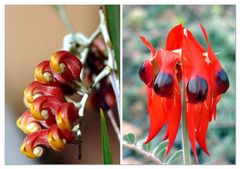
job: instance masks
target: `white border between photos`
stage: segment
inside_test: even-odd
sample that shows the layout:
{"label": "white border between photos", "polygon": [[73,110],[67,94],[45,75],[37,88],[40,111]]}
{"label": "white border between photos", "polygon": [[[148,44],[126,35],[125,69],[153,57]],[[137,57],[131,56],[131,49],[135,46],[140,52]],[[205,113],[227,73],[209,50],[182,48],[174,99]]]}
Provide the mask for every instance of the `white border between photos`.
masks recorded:
{"label": "white border between photos", "polygon": [[[57,4],[117,4],[121,5],[121,40],[122,38],[122,11],[124,5],[139,4],[177,4],[181,5],[182,4],[188,5],[189,4],[205,4],[207,5],[216,4],[216,1],[214,0],[191,1],[187,0],[167,0],[167,2],[162,0],[99,0],[43,0],[1,0],[0,5],[0,59],[0,69],[1,67],[0,75],[1,79],[0,84],[0,91],[1,95],[0,100],[0,138],[0,167],[12,168],[18,168],[22,169],[26,167],[29,168],[38,168],[40,169],[44,166],[40,165],[30,165],[26,166],[22,165],[5,165],[5,160],[4,156],[5,152],[5,89],[5,5],[8,4]],[[239,23],[240,15],[240,1],[237,5],[237,0],[218,0],[217,4],[222,5],[228,5],[226,4],[236,5],[236,100],[236,161],[236,165],[223,165],[219,166],[215,165],[214,166],[198,165],[194,165],[194,168],[210,167],[219,169],[220,168],[226,168],[226,169],[239,167],[240,160],[239,156],[240,156],[239,142],[240,138],[240,128],[237,124],[240,123],[239,108],[239,89],[237,86],[240,85],[238,76],[240,73],[240,69],[238,65],[240,65],[240,61],[238,57],[240,57],[240,22]],[[97,167],[101,169],[106,167],[109,168],[116,168],[116,169],[121,167],[128,168],[136,167],[141,168],[149,167],[154,168],[161,168],[159,167],[168,168],[189,168],[193,166],[174,165],[170,166],[144,165],[113,165],[109,166],[103,165],[67,165],[68,168],[77,168],[81,167],[86,168],[93,168]],[[48,168],[53,167],[66,168],[66,165],[43,165]],[[121,83],[123,79],[122,75],[123,63],[121,58],[120,64],[121,71]],[[122,162],[122,146],[120,143],[120,158],[120,162]],[[120,53],[122,56],[122,40],[120,43]],[[123,87],[122,82],[120,85],[120,90],[122,91]],[[122,108],[122,99],[123,95],[121,91],[121,106]],[[120,121],[122,127],[122,117]]]}

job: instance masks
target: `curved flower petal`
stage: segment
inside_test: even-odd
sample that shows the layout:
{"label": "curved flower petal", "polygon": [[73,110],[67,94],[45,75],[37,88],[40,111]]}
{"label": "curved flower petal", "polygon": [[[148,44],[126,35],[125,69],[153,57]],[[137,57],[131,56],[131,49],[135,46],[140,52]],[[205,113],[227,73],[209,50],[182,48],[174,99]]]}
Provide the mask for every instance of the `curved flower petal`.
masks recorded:
{"label": "curved flower petal", "polygon": [[53,84],[48,84],[48,85],[41,83],[37,81],[33,81],[28,85],[24,91],[24,97],[25,97],[27,102],[31,105],[36,98],[42,95],[47,95],[54,96],[58,97],[63,98],[63,95],[60,87],[57,86],[59,85]]}
{"label": "curved flower petal", "polygon": [[47,147],[51,147],[50,146],[47,139],[47,129],[43,130],[40,130],[35,132],[28,135],[27,136],[24,140],[20,149],[23,154],[29,158],[33,158],[32,159],[40,157],[43,154],[44,150],[41,146],[43,145]]}
{"label": "curved flower petal", "polygon": [[67,51],[62,51],[64,50],[53,53],[53,54],[51,58],[50,65],[53,71],[60,74],[65,78],[63,79],[76,80],[80,80],[80,73],[82,68],[82,64],[78,58],[69,52]]}
{"label": "curved flower petal", "polygon": [[35,76],[36,80],[42,83],[48,84],[51,83],[56,82],[63,83],[67,84],[68,83],[68,79],[65,78],[59,74],[53,71],[50,66],[50,61],[42,61],[41,63],[36,66],[35,72]]}
{"label": "curved flower petal", "polygon": [[54,96],[41,96],[34,100],[34,101],[30,108],[30,111],[33,117],[39,120],[45,120],[50,123],[54,123],[55,122],[54,115],[55,115],[57,110],[61,104],[62,104],[64,100]]}
{"label": "curved flower petal", "polygon": [[78,111],[73,104],[74,103],[64,103],[60,105],[57,111],[56,116],[56,121],[59,128],[63,131],[69,130],[70,131],[72,130],[73,122],[79,119],[78,112]]}
{"label": "curved flower petal", "polygon": [[30,158],[37,158],[43,155],[44,149],[41,147],[43,146],[54,149],[56,151],[62,151],[67,141],[69,142],[73,140],[73,137],[65,137],[58,128],[57,125],[54,125],[47,129],[40,130],[30,134],[25,138],[21,147],[21,152],[25,155]]}
{"label": "curved flower petal", "polygon": [[43,127],[39,121],[32,117],[32,116],[29,110],[27,110],[20,116],[22,117],[19,117],[16,123],[19,128],[26,134],[32,133],[39,130]]}

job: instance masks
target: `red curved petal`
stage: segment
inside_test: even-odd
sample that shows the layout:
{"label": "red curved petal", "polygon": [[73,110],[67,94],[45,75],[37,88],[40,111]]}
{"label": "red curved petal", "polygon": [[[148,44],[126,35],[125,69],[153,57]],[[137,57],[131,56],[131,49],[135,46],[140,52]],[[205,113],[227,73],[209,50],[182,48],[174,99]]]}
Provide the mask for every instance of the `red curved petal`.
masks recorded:
{"label": "red curved petal", "polygon": [[73,80],[80,80],[80,73],[82,68],[82,64],[78,58],[74,55],[67,51],[62,51],[64,50],[53,53],[53,54],[51,58],[50,65],[52,70],[60,74],[64,77]]}
{"label": "red curved petal", "polygon": [[[50,123],[55,123],[55,120],[54,115],[55,115],[57,110],[59,107],[64,101],[64,100],[54,96],[41,96],[34,100],[34,101],[30,108],[31,114],[32,112],[33,117],[39,120],[45,120]],[[44,111],[46,112],[43,112]],[[43,114],[44,113],[46,114]]]}
{"label": "red curved petal", "polygon": [[67,130],[71,131],[73,126],[73,122],[79,119],[78,112],[78,111],[73,104],[74,103],[64,103],[60,105],[57,111],[56,116],[56,121],[58,126],[62,131],[66,131]]}
{"label": "red curved petal", "polygon": [[16,123],[19,128],[26,134],[28,134],[39,130],[43,128],[44,124],[43,124],[34,118],[32,116],[29,110],[26,110],[18,119]]}
{"label": "red curved petal", "polygon": [[35,76],[36,80],[42,83],[48,84],[51,83],[55,82],[67,84],[72,80],[67,77],[57,73],[52,70],[50,66],[50,61],[43,61],[37,65],[35,71]]}
{"label": "red curved petal", "polygon": [[41,83],[37,81],[33,81],[28,85],[24,91],[24,95],[29,103],[30,104],[32,104],[35,99],[41,95],[47,95],[54,96],[58,97],[63,98],[63,95],[60,87],[56,84],[48,84],[48,85]]}

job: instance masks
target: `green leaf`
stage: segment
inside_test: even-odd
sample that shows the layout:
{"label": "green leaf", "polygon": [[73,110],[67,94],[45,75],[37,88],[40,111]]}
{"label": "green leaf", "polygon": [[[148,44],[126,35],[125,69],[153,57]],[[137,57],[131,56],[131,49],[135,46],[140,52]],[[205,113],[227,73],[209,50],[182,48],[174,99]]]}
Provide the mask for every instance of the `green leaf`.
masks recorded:
{"label": "green leaf", "polygon": [[152,148],[151,150],[152,147],[151,142],[147,144],[144,144],[145,139],[144,141],[143,139],[136,142],[138,143],[135,145],[141,149],[145,150],[143,151],[151,152]]}
{"label": "green leaf", "polygon": [[151,148],[152,148],[151,142],[150,142],[146,144],[143,143],[142,146],[143,150],[148,151],[146,152],[151,152]]}
{"label": "green leaf", "polygon": [[167,162],[167,164],[173,164],[183,153],[183,151],[181,150],[178,151],[173,154],[173,156],[171,156]]}
{"label": "green leaf", "polygon": [[123,140],[127,142],[129,144],[134,144],[136,139],[135,135],[133,133],[129,133],[123,136]]}
{"label": "green leaf", "polygon": [[106,124],[105,117],[103,112],[101,108],[100,110],[100,114],[101,126],[101,134],[102,146],[102,150],[103,160],[104,164],[112,164],[112,158],[110,146],[109,142],[107,129]]}
{"label": "green leaf", "polygon": [[118,5],[106,5],[106,9],[107,21],[108,27],[110,34],[110,38],[113,44],[113,46],[115,54],[115,58],[117,65],[117,73],[119,77],[120,69],[120,6]]}
{"label": "green leaf", "polygon": [[164,156],[166,152],[166,148],[162,149],[159,153],[159,157],[160,161],[162,161],[163,163],[164,159]]}
{"label": "green leaf", "polygon": [[168,140],[166,140],[162,142],[153,150],[153,155],[154,153],[157,157],[158,155],[164,148],[165,150],[168,144]]}

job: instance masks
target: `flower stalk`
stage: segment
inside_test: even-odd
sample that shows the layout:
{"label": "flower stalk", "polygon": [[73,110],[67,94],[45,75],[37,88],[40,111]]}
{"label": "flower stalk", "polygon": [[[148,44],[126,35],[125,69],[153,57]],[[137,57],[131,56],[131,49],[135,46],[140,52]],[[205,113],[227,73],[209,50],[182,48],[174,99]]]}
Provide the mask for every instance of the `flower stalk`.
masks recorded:
{"label": "flower stalk", "polygon": [[134,144],[129,144],[124,142],[122,143],[124,147],[131,149],[139,153],[145,157],[149,159],[155,163],[156,164],[160,165],[165,164],[156,157],[155,156],[154,154],[147,152],[138,147]]}
{"label": "flower stalk", "polygon": [[182,142],[183,158],[183,162],[186,166],[187,165],[191,164],[190,157],[190,151],[188,137],[187,127],[186,114],[186,103],[185,99],[186,95],[185,92],[184,85],[182,82],[182,116],[181,120],[182,126]]}

